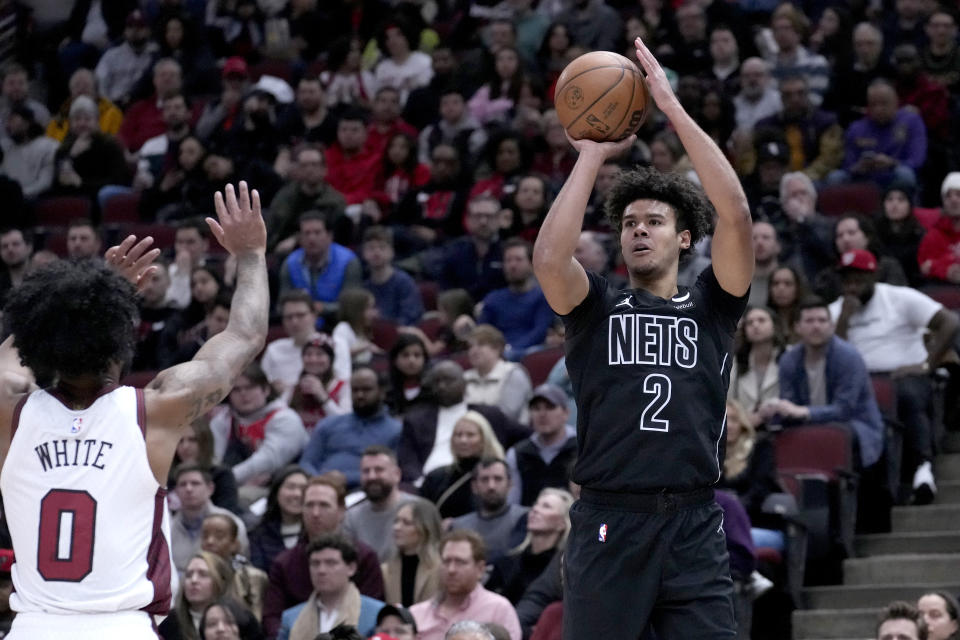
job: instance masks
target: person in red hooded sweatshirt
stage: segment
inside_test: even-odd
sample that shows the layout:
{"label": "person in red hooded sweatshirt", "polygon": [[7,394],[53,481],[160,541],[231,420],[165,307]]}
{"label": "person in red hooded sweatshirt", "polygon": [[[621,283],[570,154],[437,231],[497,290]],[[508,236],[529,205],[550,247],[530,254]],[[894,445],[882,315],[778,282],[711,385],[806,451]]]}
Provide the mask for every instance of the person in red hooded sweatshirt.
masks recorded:
{"label": "person in red hooded sweatshirt", "polygon": [[337,128],[337,140],[326,150],[327,182],[345,197],[348,207],[347,212],[350,213],[350,205],[362,205],[362,212],[378,222],[380,217],[380,210],[374,198],[376,187],[376,180],[382,159],[382,152],[368,145],[367,118],[364,111],[354,108],[344,112],[340,118]]}
{"label": "person in red hooded sweatshirt", "polygon": [[960,172],[951,172],[945,178],[941,186],[942,208],[940,215],[922,239],[918,251],[918,260],[921,271],[927,277],[960,285]]}

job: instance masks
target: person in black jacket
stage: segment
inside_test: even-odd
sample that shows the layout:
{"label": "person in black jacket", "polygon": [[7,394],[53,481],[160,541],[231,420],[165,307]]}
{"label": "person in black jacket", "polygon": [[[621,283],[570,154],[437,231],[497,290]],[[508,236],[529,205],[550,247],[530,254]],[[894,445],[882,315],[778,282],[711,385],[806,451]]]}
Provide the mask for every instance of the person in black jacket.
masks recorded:
{"label": "person in black jacket", "polygon": [[249,536],[251,564],[268,572],[275,557],[285,550],[296,545],[301,531],[303,492],[308,480],[307,473],[297,465],[288,465],[275,472],[271,483],[267,499],[267,508],[259,524],[250,531]]}

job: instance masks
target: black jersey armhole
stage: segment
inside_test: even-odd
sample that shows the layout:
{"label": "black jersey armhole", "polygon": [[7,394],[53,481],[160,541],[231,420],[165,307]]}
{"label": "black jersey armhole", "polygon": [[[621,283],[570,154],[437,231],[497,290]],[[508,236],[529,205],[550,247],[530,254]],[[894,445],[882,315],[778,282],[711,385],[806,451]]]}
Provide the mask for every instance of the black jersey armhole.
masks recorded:
{"label": "black jersey armhole", "polygon": [[137,421],[144,439],[145,438],[147,426],[146,421],[146,412],[144,390],[140,388],[135,388],[137,411]]}
{"label": "black jersey armhole", "polygon": [[14,409],[11,420],[10,441],[12,442],[19,425],[20,418],[22,410],[26,402],[30,395],[30,393],[25,393],[18,401]]}

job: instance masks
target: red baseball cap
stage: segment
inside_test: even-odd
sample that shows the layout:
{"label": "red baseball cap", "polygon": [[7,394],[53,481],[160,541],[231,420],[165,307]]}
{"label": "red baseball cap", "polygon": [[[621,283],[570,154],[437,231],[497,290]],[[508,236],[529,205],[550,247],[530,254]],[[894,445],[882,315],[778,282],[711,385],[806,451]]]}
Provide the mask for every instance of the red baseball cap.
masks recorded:
{"label": "red baseball cap", "polygon": [[248,66],[245,60],[242,57],[234,56],[227,59],[222,70],[222,76],[226,77],[230,75],[238,75],[247,76],[249,75]]}
{"label": "red baseball cap", "polygon": [[397,640],[392,636],[388,635],[384,633],[379,633],[370,637],[368,640]]}
{"label": "red baseball cap", "polygon": [[876,271],[877,265],[876,257],[870,252],[866,250],[856,249],[842,253],[839,265],[840,268],[854,269],[864,271],[872,272]]}

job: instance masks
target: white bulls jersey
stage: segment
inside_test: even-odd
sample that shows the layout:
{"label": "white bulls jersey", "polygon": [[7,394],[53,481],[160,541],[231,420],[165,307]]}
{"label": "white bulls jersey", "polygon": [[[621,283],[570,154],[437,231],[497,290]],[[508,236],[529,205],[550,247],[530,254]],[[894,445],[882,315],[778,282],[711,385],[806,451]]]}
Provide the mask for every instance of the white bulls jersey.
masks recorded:
{"label": "white bulls jersey", "polygon": [[121,386],[102,394],[85,410],[71,410],[49,391],[39,390],[27,395],[14,412],[11,443],[0,479],[0,485],[16,558],[11,574],[15,590],[9,601],[16,612],[42,612],[55,614],[104,613],[141,610],[159,614],[169,609],[175,584],[169,548],[170,528],[164,489],[158,485],[149,465],[143,431],[145,423],[142,390]]}

